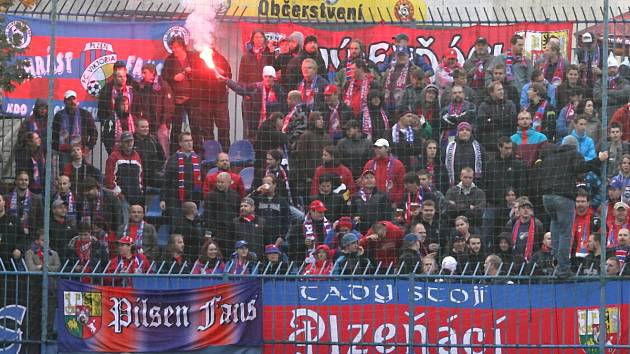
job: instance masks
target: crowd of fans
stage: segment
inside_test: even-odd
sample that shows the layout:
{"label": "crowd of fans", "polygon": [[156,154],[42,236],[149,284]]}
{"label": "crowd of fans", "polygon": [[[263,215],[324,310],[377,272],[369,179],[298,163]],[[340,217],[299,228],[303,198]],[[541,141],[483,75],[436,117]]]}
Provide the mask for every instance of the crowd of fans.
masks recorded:
{"label": "crowd of fans", "polygon": [[[437,71],[409,50],[405,33],[394,37],[395,49],[381,64],[368,61],[362,41],[353,39],[337,72],[329,71],[321,57],[316,37],[295,32],[279,42],[269,42],[262,31],[254,31],[241,59],[236,81],[228,62],[215,47],[210,56],[214,66],[188,48],[183,38],[173,37],[160,76],[152,63],[143,65],[141,81],[134,81],[123,62],[117,62],[110,82],[99,93],[100,136],[92,115],[80,107],[77,93],[69,89],[64,96],[65,107],[53,116],[52,147],[58,168],[54,172],[45,169],[47,104],[38,99],[31,116],[23,121],[19,131],[14,189],[0,198],[0,258],[4,264],[35,271],[42,269],[44,251],[49,252],[50,270],[58,270],[66,261],[80,271],[194,273],[354,274],[397,273],[486,275],[511,274],[555,275],[563,279],[574,274],[598,274],[600,257],[606,257],[608,275],[627,275],[630,240],[628,211],[630,198],[630,67],[622,48],[605,55],[589,33],[580,38],[576,64],[568,64],[557,38],[550,38],[540,59],[532,63],[521,36],[514,34],[505,53],[493,56],[484,37],[477,38],[473,54],[461,64],[454,49],[445,55]],[[204,160],[203,142],[216,139],[227,152],[230,146],[228,100],[229,89],[242,96],[243,136],[253,144],[255,177],[249,188],[225,152],[216,155],[214,172]],[[50,249],[44,250],[43,197],[51,200]],[[90,163],[95,144],[103,144],[108,154],[104,170]],[[608,126],[603,128],[600,113],[602,85],[608,85]],[[163,215],[149,219],[144,215],[156,197]],[[45,173],[55,173],[52,196],[44,196]],[[168,246],[161,245],[159,231],[165,224],[169,229]],[[599,231],[605,225],[606,245],[600,244]],[[608,83],[601,83],[602,70],[608,70]],[[608,212],[605,221],[599,217],[602,208]],[[599,177],[605,166],[607,178]]]}

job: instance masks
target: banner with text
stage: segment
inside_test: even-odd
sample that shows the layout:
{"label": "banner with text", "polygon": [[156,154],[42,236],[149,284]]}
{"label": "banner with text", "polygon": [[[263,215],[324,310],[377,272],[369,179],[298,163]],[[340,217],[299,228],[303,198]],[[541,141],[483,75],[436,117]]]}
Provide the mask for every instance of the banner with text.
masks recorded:
{"label": "banner with text", "polygon": [[[55,55],[52,63],[49,58],[51,25],[49,21],[6,15],[4,30],[8,37],[18,32],[22,39],[18,46],[26,51],[22,57],[32,62],[28,70],[34,78],[19,86],[14,92],[7,93],[2,102],[3,112],[24,116],[30,115],[36,98],[46,98],[48,90],[47,77],[49,71],[55,77],[54,110],[62,109],[63,93],[67,90],[76,90],[81,106],[96,116],[98,93],[112,74],[114,62],[123,60],[134,79],[141,79],[141,68],[144,63],[154,63],[160,73],[165,58],[169,53],[168,40],[175,35],[188,39],[189,35],[182,22],[120,22],[114,23],[58,22]],[[410,28],[392,25],[354,26],[345,29],[327,30],[291,24],[269,24],[245,22],[222,22],[219,37],[227,33],[241,33],[244,41],[248,41],[253,29],[263,29],[270,40],[277,40],[285,37],[294,31],[300,31],[305,35],[315,34],[318,39],[320,52],[329,70],[334,73],[339,67],[340,61],[346,57],[348,45],[351,39],[360,39],[365,45],[368,58],[376,64],[384,63],[385,56],[394,49],[392,37],[400,33],[408,34],[413,54],[424,58],[436,70],[443,55],[452,47],[458,52],[458,61],[462,62],[473,53],[475,39],[479,36],[486,37],[494,53],[499,54],[509,46],[510,37],[516,32],[525,36],[525,49],[535,58],[540,57],[544,46],[551,36],[559,38],[563,53],[570,53],[572,38],[572,23],[536,24],[524,22],[512,25],[432,28]],[[217,48],[224,53],[237,53],[226,57],[236,73],[242,50],[241,45],[235,50],[233,41],[218,39]]]}
{"label": "banner with text", "polygon": [[[264,316],[264,330],[265,352],[312,354],[321,353],[488,353],[520,353],[527,349],[517,349],[518,345],[540,345],[535,353],[598,353],[597,348],[576,350],[576,346],[597,345],[601,325],[599,319],[599,282],[538,285],[480,285],[448,283],[396,281],[383,280],[340,281],[317,281],[305,282],[281,281],[265,282],[264,294],[275,294],[265,299]],[[607,300],[606,313],[607,345],[629,345],[630,283],[626,281],[608,282],[606,289]],[[611,349],[607,353],[622,353],[627,349]],[[558,348],[540,348],[554,345]],[[561,345],[572,346],[562,349]],[[409,348],[410,341],[415,348]]]}
{"label": "banner with text", "polygon": [[402,22],[427,20],[430,18],[427,9],[427,5],[425,0],[311,0],[295,0],[290,2],[285,0],[235,0],[223,2],[228,6],[227,13],[236,16],[242,16],[263,19],[290,19],[296,21],[305,21],[314,20],[325,21],[376,22]]}
{"label": "banner with text", "polygon": [[412,28],[384,25],[358,26],[342,30],[324,30],[292,24],[263,25],[252,23],[244,23],[240,24],[243,41],[248,41],[252,32],[257,29],[264,30],[268,39],[279,40],[286,37],[294,31],[299,31],[306,35],[315,35],[318,40],[318,46],[324,60],[330,71],[336,71],[341,61],[347,57],[347,49],[351,40],[358,39],[364,44],[367,58],[377,65],[383,63],[387,55],[395,49],[393,37],[404,32],[409,38],[408,46],[413,55],[423,57],[426,63],[437,69],[443,57],[451,48],[456,50],[459,62],[462,63],[473,54],[475,40],[481,36],[487,39],[491,51],[495,56],[505,52],[510,46],[510,39],[515,33],[524,36],[524,48],[534,61],[541,57],[546,44],[552,36],[560,40],[561,53],[568,58],[572,47],[572,23],[562,23],[546,24],[522,22],[514,25],[487,26],[477,25],[468,27]]}
{"label": "banner with text", "polygon": [[90,285],[66,280],[59,280],[57,316],[59,336],[59,347],[61,351],[124,352],[171,352],[195,350],[213,346],[244,345],[262,345],[262,327],[261,282],[256,280],[244,281],[195,289],[181,290],[143,290]]}

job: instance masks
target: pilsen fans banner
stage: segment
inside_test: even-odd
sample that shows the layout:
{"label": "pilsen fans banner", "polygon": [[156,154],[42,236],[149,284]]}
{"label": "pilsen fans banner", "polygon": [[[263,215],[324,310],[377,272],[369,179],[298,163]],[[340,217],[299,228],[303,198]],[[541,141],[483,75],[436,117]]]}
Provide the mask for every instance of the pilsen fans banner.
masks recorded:
{"label": "pilsen fans banner", "polygon": [[101,352],[139,352],[156,351],[169,352],[195,350],[213,346],[242,345],[261,345],[262,303],[260,281],[245,281],[196,289],[167,291],[159,290],[142,290],[118,287],[94,286],[76,282],[59,280],[57,316],[60,350],[76,352],[86,351]]}
{"label": "pilsen fans banner", "polygon": [[[595,281],[558,284],[488,285],[422,281],[411,282],[403,279],[285,280],[280,279],[245,281],[197,289],[179,288],[195,286],[185,280],[174,282],[136,278],[132,288],[110,288],[60,280],[58,295],[58,322],[60,347],[62,351],[150,352],[172,352],[221,345],[247,345],[259,348],[264,340],[264,353],[336,354],[345,353],[501,353],[506,354],[523,352],[515,346],[536,343],[543,345],[573,346],[565,349],[536,349],[536,353],[599,353],[596,349],[575,349],[580,345],[597,346],[599,332],[604,324],[599,322],[599,283]],[[606,324],[608,345],[629,345],[630,281],[609,281],[606,285]],[[611,350],[606,353],[623,353],[625,349]],[[410,351],[406,344],[411,341],[416,347]],[[379,346],[367,346],[360,343],[377,343]],[[210,279],[195,279],[201,282],[217,281]]]}
{"label": "pilsen fans banner", "polygon": [[[22,39],[18,46],[25,50],[23,57],[30,60],[31,65],[28,69],[34,78],[20,86],[2,100],[3,112],[24,116],[31,114],[35,99],[47,97],[47,76],[50,71],[56,79],[54,97],[55,110],[62,109],[64,92],[71,89],[77,91],[82,106],[96,116],[98,92],[112,73],[114,64],[118,59],[125,62],[133,78],[140,79],[142,65],[147,62],[154,63],[160,72],[164,60],[169,53],[168,40],[176,34],[188,38],[188,33],[181,22],[130,23],[120,22],[113,23],[59,22],[57,28],[56,51],[53,63],[49,59],[49,48],[51,28],[50,21],[5,15],[4,33],[10,36],[18,32]],[[571,47],[572,23],[542,24],[523,23],[501,26],[479,26],[437,29],[418,29],[386,25],[353,27],[356,29],[330,30],[317,29],[289,24],[258,24],[243,22],[222,22],[218,34],[218,49],[224,53],[239,53],[227,56],[234,72],[238,69],[242,47],[230,48],[236,41],[225,36],[232,36],[240,30],[244,43],[249,39],[252,29],[262,29],[268,32],[269,39],[276,40],[287,36],[296,29],[305,35],[314,34],[319,38],[320,51],[330,71],[335,71],[346,54],[349,41],[356,37],[366,44],[369,59],[376,63],[382,62],[387,54],[393,50],[392,37],[400,33],[406,33],[410,38],[410,45],[414,50],[414,55],[421,55],[436,69],[442,57],[450,47],[457,49],[460,62],[464,61],[471,53],[475,39],[479,36],[485,36],[493,48],[494,53],[498,54],[508,46],[510,37],[515,33],[522,33],[526,39],[525,47],[533,56],[539,56],[543,46],[552,34],[561,40],[563,52],[568,53]]]}
{"label": "pilsen fans banner", "polygon": [[[274,281],[265,283],[264,294],[275,294],[264,299],[264,343],[282,342],[286,344],[266,344],[264,353],[297,353],[304,354],[357,353],[369,354],[384,353],[421,353],[425,354],[460,353],[500,353],[505,354],[531,352],[550,354],[567,353],[599,353],[598,348],[576,349],[580,345],[597,346],[600,329],[605,325],[599,321],[599,282],[580,282],[560,284],[497,285],[461,284],[445,282],[418,281],[414,283],[399,280],[317,281],[297,283],[293,281]],[[629,345],[630,281],[612,281],[606,285],[606,332],[608,345]],[[570,348],[524,349],[517,345],[539,345],[574,346]],[[606,353],[627,353],[627,349],[611,349]],[[345,345],[320,345],[331,342]],[[377,346],[368,346],[363,343],[377,343]],[[409,341],[416,345],[413,349],[408,346]]]}

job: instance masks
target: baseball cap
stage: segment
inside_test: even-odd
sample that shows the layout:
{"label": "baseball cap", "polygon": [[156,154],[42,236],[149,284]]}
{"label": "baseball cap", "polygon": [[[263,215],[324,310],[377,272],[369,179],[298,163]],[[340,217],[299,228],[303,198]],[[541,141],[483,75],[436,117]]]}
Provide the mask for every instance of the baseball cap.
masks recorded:
{"label": "baseball cap", "polygon": [[450,256],[446,256],[442,261],[442,268],[448,270],[452,272],[456,270],[457,265],[457,261],[454,257]]}
{"label": "baseball cap", "polygon": [[412,245],[414,243],[419,240],[417,236],[417,235],[410,233],[406,235],[405,235],[403,240],[404,244],[404,247],[408,247]]}
{"label": "baseball cap", "polygon": [[329,95],[336,94],[338,91],[337,86],[333,84],[328,84],[330,85],[327,85],[324,91],[324,95]]}
{"label": "baseball cap", "polygon": [[134,138],[131,132],[126,131],[121,134],[121,141],[127,141],[134,140]]}
{"label": "baseball cap", "polygon": [[357,236],[353,233],[346,233],[341,239],[340,243],[342,247],[344,247],[356,242],[358,242],[358,240]]}
{"label": "baseball cap", "polygon": [[122,236],[117,242],[120,244],[133,244],[133,241],[131,237],[127,236]]}
{"label": "baseball cap", "polygon": [[65,205],[64,201],[60,199],[57,199],[53,201],[51,207],[53,208],[63,205]]}
{"label": "baseball cap", "polygon": [[609,187],[615,189],[623,189],[624,187],[623,182],[622,182],[619,180],[614,179],[609,183]]}
{"label": "baseball cap", "polygon": [[318,200],[315,200],[311,202],[309,206],[309,210],[311,210],[316,211],[321,213],[327,211],[327,209],[322,201]]}
{"label": "baseball cap", "polygon": [[621,201],[616,203],[615,202],[614,209],[616,210],[622,208],[625,210],[628,210],[630,207],[625,203]]}
{"label": "baseball cap", "polygon": [[67,99],[71,97],[78,97],[76,92],[73,90],[66,90],[64,94],[64,99]]}
{"label": "baseball cap", "polygon": [[351,230],[353,226],[352,220],[351,218],[347,216],[343,216],[338,220],[336,228],[338,229],[341,228],[346,228]]}
{"label": "baseball cap", "polygon": [[449,50],[446,54],[446,59],[457,59],[457,51],[454,49],[449,49]]}
{"label": "baseball cap", "polygon": [[244,240],[240,240],[235,243],[235,249],[238,249],[243,247],[248,246],[248,242]]}
{"label": "baseball cap", "polygon": [[274,67],[270,66],[265,66],[263,69],[262,73],[263,77],[266,76],[271,76],[275,78],[276,78],[276,71]]}
{"label": "baseball cap", "polygon": [[591,33],[587,32],[583,34],[581,38],[583,43],[592,43],[593,41],[593,39]]}
{"label": "baseball cap", "polygon": [[390,146],[388,141],[387,140],[383,138],[379,138],[373,145],[379,147],[388,147]]}
{"label": "baseball cap", "polygon": [[278,247],[274,244],[270,244],[265,246],[265,254],[280,254],[282,253]]}
{"label": "baseball cap", "polygon": [[401,40],[405,40],[409,41],[409,37],[405,34],[403,33],[401,33],[391,38],[397,41]]}

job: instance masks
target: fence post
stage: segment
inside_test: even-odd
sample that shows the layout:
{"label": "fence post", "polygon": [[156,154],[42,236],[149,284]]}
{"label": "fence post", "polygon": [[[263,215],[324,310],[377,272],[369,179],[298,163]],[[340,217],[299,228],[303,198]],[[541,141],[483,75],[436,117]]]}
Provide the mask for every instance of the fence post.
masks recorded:
{"label": "fence post", "polygon": [[[606,315],[606,278],[607,274],[606,269],[606,251],[600,257],[600,267],[599,278],[600,288],[599,311],[599,319],[600,329],[598,341],[600,353],[605,353],[607,336]],[[607,112],[608,98],[608,69],[602,70],[602,116],[602,123],[601,130],[602,138],[602,151],[605,151],[606,143],[608,120]],[[607,60],[608,56],[609,10],[608,0],[604,0],[603,19],[603,55],[602,60]],[[601,245],[604,245],[605,251],[606,239],[606,215],[607,208],[602,208],[602,223],[600,239]],[[607,161],[604,161],[601,170],[601,175],[602,181],[607,181]],[[602,194],[606,193],[605,189],[602,189]]]}
{"label": "fence post", "polygon": [[[54,110],[49,108],[48,113],[46,145],[46,169],[44,199],[44,257],[42,269],[42,313],[41,336],[41,343],[40,350],[42,354],[47,353],[47,340],[49,296],[49,277],[48,268],[50,244],[50,214],[52,175],[52,130],[54,115]],[[51,64],[55,62],[56,40],[57,0],[52,0],[51,17],[50,51],[49,55]],[[54,68],[48,68],[48,106],[53,108],[55,72]]]}
{"label": "fence post", "polygon": [[415,284],[414,286],[415,278],[415,269],[411,272],[409,274],[408,300],[408,324],[409,324],[407,336],[407,344],[408,348],[407,353],[414,353],[413,342],[414,342],[413,338],[414,332],[414,306],[415,308],[414,299],[414,294]]}

